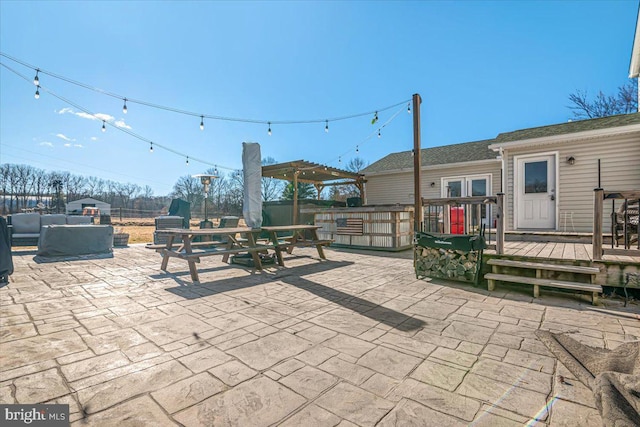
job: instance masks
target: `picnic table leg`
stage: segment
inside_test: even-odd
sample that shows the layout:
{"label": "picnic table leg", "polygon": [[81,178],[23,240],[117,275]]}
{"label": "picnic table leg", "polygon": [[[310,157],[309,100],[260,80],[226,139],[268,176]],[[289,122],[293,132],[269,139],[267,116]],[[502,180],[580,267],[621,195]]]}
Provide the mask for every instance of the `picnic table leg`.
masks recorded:
{"label": "picnic table leg", "polygon": [[[187,259],[191,276],[193,282],[199,282],[199,278],[197,270],[195,263],[195,259],[189,257]],[[186,254],[192,254],[191,240],[187,234],[183,238],[184,249]]]}
{"label": "picnic table leg", "polygon": [[161,264],[161,268],[162,272],[167,270],[168,262],[169,258],[168,251],[171,251],[174,239],[174,235],[169,235],[168,239],[167,240],[165,251],[163,253],[163,259]]}
{"label": "picnic table leg", "polygon": [[298,231],[293,231],[291,241],[290,240],[291,245],[286,248],[288,254],[292,254],[294,247],[295,244],[298,240]]}
{"label": "picnic table leg", "polygon": [[[226,246],[226,250],[230,250],[232,249],[234,244],[233,239],[232,240],[229,236],[228,241]],[[228,263],[230,255],[230,254],[227,253],[223,255],[222,260],[224,263]]]}
{"label": "picnic table leg", "polygon": [[278,243],[278,239],[277,234],[276,232],[270,232],[270,239],[272,242],[274,246],[276,254],[277,261],[279,266],[284,266],[284,264],[282,256],[282,250]]}
{"label": "picnic table leg", "polygon": [[[316,247],[319,255],[321,259],[326,259],[323,249],[322,245],[321,244],[317,244]],[[316,228],[311,230],[312,238],[312,239],[316,241],[320,240],[318,237]]]}
{"label": "picnic table leg", "polygon": [[[257,250],[250,250],[253,260],[255,265],[258,270],[262,270],[262,267],[260,257]],[[256,244],[254,236],[252,232],[247,232],[247,236],[248,241],[250,249],[251,247],[255,248]]]}

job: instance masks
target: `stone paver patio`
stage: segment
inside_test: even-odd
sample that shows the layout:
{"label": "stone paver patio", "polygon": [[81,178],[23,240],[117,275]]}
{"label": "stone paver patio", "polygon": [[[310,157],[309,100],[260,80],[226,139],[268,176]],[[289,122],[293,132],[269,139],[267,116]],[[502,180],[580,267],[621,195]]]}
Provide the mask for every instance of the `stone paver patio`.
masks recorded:
{"label": "stone paver patio", "polygon": [[315,249],[301,250],[286,258],[286,268],[272,267],[258,274],[211,257],[199,264],[201,284],[191,284],[186,263],[174,260],[169,263],[170,274],[159,271],[160,256],[138,245],[114,251],[114,257],[37,263],[32,252],[14,252],[15,273],[9,286],[0,289],[0,403],[68,403],[73,426],[215,426],[418,426],[517,426],[521,425],[594,426],[602,425],[590,391],[550,354],[533,333],[537,329],[568,332],[582,343],[609,348],[640,337],[638,306],[593,307],[580,297],[549,294],[533,302],[529,289],[488,292],[468,285],[415,279],[411,259],[372,252],[366,254],[328,249],[326,262],[317,260]]}

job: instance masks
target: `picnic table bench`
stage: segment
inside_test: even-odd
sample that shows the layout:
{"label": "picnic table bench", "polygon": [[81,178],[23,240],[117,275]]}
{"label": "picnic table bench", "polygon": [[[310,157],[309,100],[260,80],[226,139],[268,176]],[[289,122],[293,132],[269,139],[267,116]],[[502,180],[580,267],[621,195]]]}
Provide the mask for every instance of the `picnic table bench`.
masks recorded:
{"label": "picnic table bench", "polygon": [[[166,244],[147,245],[146,247],[160,252],[163,257],[160,270],[167,271],[169,258],[176,258],[186,260],[188,264],[191,277],[194,282],[199,282],[199,277],[196,265],[202,257],[217,255],[223,255],[223,262],[227,262],[230,254],[249,253],[252,257],[256,269],[261,270],[262,266],[258,253],[267,251],[269,249],[276,249],[273,245],[256,243],[255,234],[259,233],[261,229],[253,229],[246,227],[237,227],[233,228],[191,229],[167,229],[157,231],[167,236]],[[196,236],[223,237],[223,241],[192,242]],[[246,235],[246,239],[240,242],[236,235],[241,234]],[[173,244],[176,238],[182,238],[182,243]]]}
{"label": "picnic table bench", "polygon": [[[326,259],[322,246],[327,246],[331,244],[333,240],[323,240],[318,238],[317,231],[321,226],[300,224],[301,225],[267,226],[262,227],[262,231],[269,233],[269,241],[274,248],[276,252],[277,261],[280,266],[284,266],[282,255],[283,248],[290,254],[295,247],[306,247],[315,246],[319,256],[322,259]],[[279,233],[287,233],[286,237],[279,235]],[[312,237],[307,239],[306,233]]]}

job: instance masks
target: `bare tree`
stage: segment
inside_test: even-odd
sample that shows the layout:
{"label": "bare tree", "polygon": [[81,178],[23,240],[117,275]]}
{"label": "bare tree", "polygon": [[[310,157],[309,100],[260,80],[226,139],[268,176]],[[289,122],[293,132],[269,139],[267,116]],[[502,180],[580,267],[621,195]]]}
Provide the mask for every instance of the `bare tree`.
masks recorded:
{"label": "bare tree", "polygon": [[172,193],[173,197],[177,197],[183,199],[191,204],[191,209],[195,210],[196,206],[199,206],[203,197],[202,185],[199,179],[188,175],[180,177],[174,186]]}
{"label": "bare tree", "polygon": [[577,90],[576,92],[569,95],[569,101],[573,104],[567,107],[572,110],[575,118],[580,119],[587,119],[611,116],[613,115],[634,113],[638,111],[638,101],[637,97],[638,83],[636,79],[631,79],[624,85],[619,87],[617,95],[605,95],[601,90],[594,100],[590,100],[586,91]]}
{"label": "bare tree", "polygon": [[[262,194],[262,201],[268,201],[277,200],[282,193],[283,189],[283,182],[277,179],[268,177],[262,177],[262,186],[261,190]],[[262,160],[262,166],[272,165],[277,163],[275,159],[271,157],[267,157]]]}

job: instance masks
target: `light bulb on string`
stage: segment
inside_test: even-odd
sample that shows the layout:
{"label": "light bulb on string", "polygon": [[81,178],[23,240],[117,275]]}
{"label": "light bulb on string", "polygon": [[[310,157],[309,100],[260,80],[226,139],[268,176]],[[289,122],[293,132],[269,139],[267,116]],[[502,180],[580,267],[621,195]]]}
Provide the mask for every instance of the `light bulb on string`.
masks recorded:
{"label": "light bulb on string", "polygon": [[371,122],[371,124],[374,124],[379,121],[378,116],[378,112],[376,111],[374,115],[374,117]]}
{"label": "light bulb on string", "polygon": [[411,114],[411,110],[410,103],[408,103],[407,106],[407,113]]}
{"label": "light bulb on string", "polygon": [[217,164],[214,168],[214,175],[218,176],[216,175],[218,175],[218,171]]}
{"label": "light bulb on string", "polygon": [[356,154],[359,153],[359,147],[357,144],[356,149]]}
{"label": "light bulb on string", "polygon": [[415,149],[412,149],[411,152],[411,156],[414,157],[415,155]]}
{"label": "light bulb on string", "polygon": [[329,120],[325,121],[325,132],[327,133],[329,132],[328,121]]}
{"label": "light bulb on string", "polygon": [[189,158],[187,155],[186,160],[186,164],[188,167],[189,163]]}
{"label": "light bulb on string", "polygon": [[378,138],[381,138],[381,131],[379,128],[378,132],[378,136],[377,134]]}
{"label": "light bulb on string", "polygon": [[203,116],[201,116],[200,130],[204,130],[204,127]]}
{"label": "light bulb on string", "polygon": [[101,129],[103,133],[106,132],[106,127],[105,122],[103,119],[103,124]]}
{"label": "light bulb on string", "polygon": [[154,149],[153,148],[153,142],[151,142],[150,145],[149,152],[152,153],[153,153]]}
{"label": "light bulb on string", "polygon": [[124,97],[123,113],[126,114],[127,114],[127,107],[126,103],[127,99],[125,98]]}
{"label": "light bulb on string", "polygon": [[33,81],[34,85],[39,86],[39,76],[38,78],[39,69],[36,69],[36,74]]}
{"label": "light bulb on string", "polygon": [[37,86],[37,87],[34,97],[35,99],[39,99],[40,98],[39,87],[41,86]]}
{"label": "light bulb on string", "polygon": [[339,164],[341,164],[342,163],[341,156],[339,158]]}
{"label": "light bulb on string", "polygon": [[271,126],[271,122],[268,122],[268,135],[271,136],[272,134]]}

